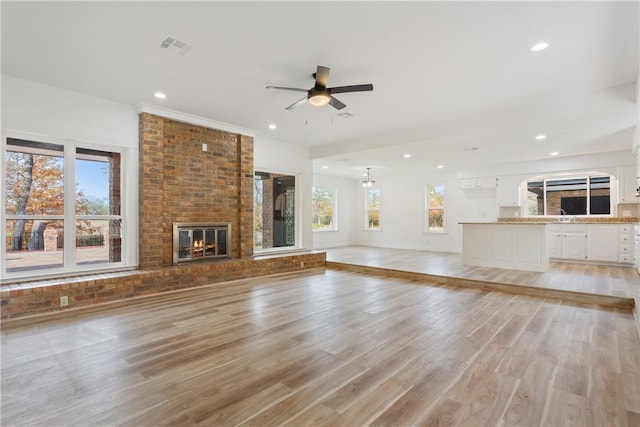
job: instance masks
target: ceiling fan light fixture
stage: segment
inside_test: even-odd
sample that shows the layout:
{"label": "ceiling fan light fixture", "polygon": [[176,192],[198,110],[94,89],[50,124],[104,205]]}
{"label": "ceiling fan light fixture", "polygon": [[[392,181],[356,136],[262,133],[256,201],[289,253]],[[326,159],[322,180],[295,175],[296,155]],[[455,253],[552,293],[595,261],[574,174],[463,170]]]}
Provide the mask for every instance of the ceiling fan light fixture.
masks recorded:
{"label": "ceiling fan light fixture", "polygon": [[327,105],[330,101],[330,96],[325,92],[320,92],[310,95],[308,98],[308,102],[312,105],[318,107]]}

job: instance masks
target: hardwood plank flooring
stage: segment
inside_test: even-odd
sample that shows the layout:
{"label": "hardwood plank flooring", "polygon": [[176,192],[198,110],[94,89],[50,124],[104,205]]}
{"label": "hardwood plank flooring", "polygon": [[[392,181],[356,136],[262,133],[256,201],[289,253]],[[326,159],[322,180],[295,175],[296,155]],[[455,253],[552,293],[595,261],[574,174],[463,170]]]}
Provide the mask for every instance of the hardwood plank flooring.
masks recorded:
{"label": "hardwood plank flooring", "polygon": [[4,323],[1,345],[1,425],[6,426],[168,425],[265,426],[338,426],[471,425],[475,426],[558,425],[634,425],[640,418],[640,343],[630,311],[484,290],[437,285],[425,286],[406,280],[327,270],[232,282],[139,299],[135,304],[105,306],[103,310],[74,311],[31,324]]}
{"label": "hardwood plank flooring", "polygon": [[633,267],[557,262],[551,262],[549,271],[544,273],[470,266],[462,265],[462,254],[452,253],[354,246],[325,249],[327,261],[382,268],[454,278],[461,278],[500,283],[531,286],[543,289],[551,289],[580,292],[606,296],[632,298],[640,298],[640,275]]}

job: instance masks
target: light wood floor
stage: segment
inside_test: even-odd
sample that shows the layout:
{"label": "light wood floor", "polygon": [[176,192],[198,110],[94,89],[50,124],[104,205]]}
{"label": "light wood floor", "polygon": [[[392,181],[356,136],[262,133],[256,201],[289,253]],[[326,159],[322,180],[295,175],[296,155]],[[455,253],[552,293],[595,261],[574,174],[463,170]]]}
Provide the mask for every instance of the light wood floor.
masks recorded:
{"label": "light wood floor", "polygon": [[470,266],[462,265],[462,254],[424,251],[351,246],[326,249],[327,260],[353,264],[394,269],[413,272],[510,284],[525,285],[546,289],[582,292],[599,295],[635,298],[640,298],[640,276],[634,268],[628,267],[573,263],[552,262],[549,271],[544,273]]}
{"label": "light wood floor", "polygon": [[1,425],[6,426],[148,426],[155,425],[266,426],[289,425],[361,426],[455,425],[476,426],[640,426],[640,342],[629,310],[608,309],[476,289],[418,285],[407,281],[328,270],[228,283],[140,299],[133,304],[109,306],[93,312],[74,312],[39,324],[6,326],[2,330]]}

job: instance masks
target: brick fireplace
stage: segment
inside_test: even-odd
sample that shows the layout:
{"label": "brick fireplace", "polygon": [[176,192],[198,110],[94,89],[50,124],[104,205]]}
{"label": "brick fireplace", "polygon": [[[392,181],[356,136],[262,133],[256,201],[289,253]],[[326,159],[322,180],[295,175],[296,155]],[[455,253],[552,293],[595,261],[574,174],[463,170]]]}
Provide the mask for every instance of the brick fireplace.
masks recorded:
{"label": "brick fireplace", "polygon": [[140,179],[139,202],[140,211],[139,232],[140,252],[140,268],[144,269],[171,266],[173,262],[173,222],[200,222],[229,223],[231,227],[231,259],[253,256],[253,139],[248,136],[221,131],[181,122],[142,112],[140,116]]}

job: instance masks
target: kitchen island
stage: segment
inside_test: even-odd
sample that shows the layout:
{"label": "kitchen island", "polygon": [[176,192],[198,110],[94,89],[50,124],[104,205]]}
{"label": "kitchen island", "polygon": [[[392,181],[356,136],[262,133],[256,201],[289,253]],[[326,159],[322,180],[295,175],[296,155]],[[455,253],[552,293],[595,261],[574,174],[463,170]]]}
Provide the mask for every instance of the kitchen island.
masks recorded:
{"label": "kitchen island", "polygon": [[463,222],[463,265],[542,272],[549,271],[549,259],[546,240],[546,222],[516,222],[512,223],[504,222]]}

